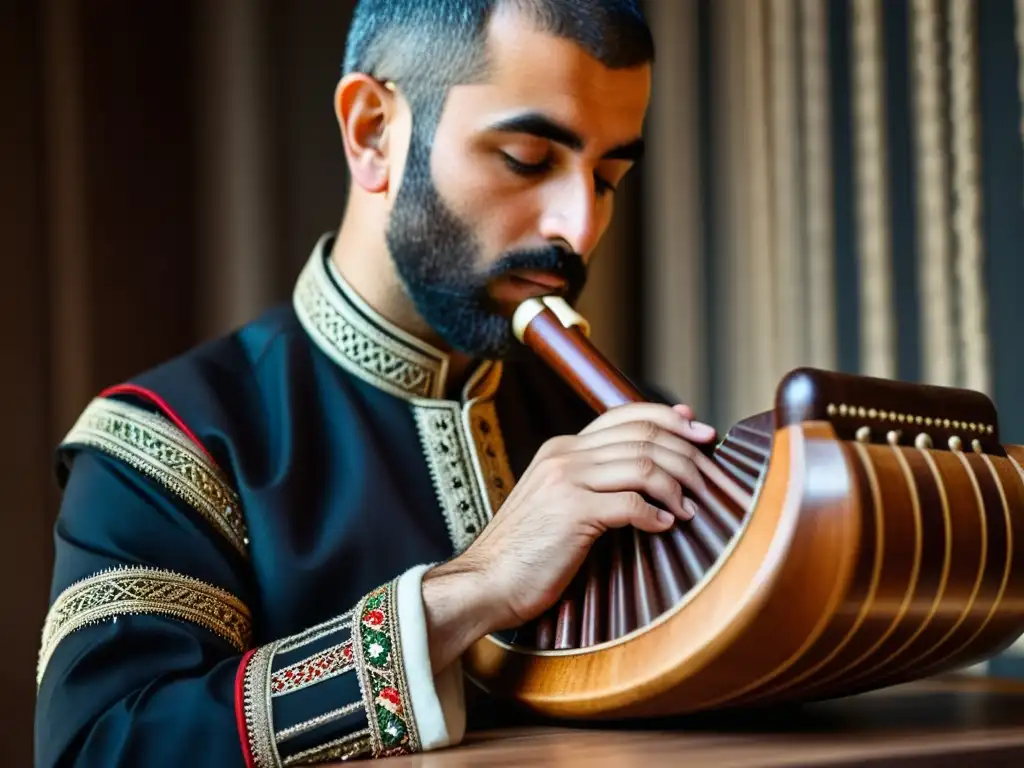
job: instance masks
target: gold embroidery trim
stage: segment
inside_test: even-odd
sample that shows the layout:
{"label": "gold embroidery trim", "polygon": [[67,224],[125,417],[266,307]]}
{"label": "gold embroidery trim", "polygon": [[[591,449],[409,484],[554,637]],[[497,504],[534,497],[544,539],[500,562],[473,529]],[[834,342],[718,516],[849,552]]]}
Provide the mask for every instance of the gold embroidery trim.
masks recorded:
{"label": "gold embroidery trim", "polygon": [[139,567],[123,567],[104,571],[71,585],[59,595],[50,609],[45,620],[37,670],[37,685],[40,683],[52,654],[63,639],[79,629],[110,618],[128,615],[164,615],[206,628],[241,652],[247,649],[251,639],[252,625],[250,612],[246,605],[229,593],[199,580],[169,571]]}
{"label": "gold embroidery trim", "polygon": [[364,709],[364,702],[361,700],[350,703],[331,711],[312,718],[280,731],[275,734],[275,742],[279,745],[284,742],[321,727],[330,724]]}
{"label": "gold embroidery trim", "polygon": [[293,766],[308,765],[333,761],[344,761],[370,753],[372,746],[372,739],[369,729],[363,729],[346,736],[295,754],[285,759],[282,764],[286,768]]}
{"label": "gold embroidery trim", "polygon": [[310,628],[300,633],[284,639],[277,651],[282,654],[291,652],[303,646],[317,641],[328,635],[351,629],[353,609]]}
{"label": "gold embroidery trim", "polygon": [[463,407],[458,401],[443,398],[448,364],[447,355],[385,321],[334,271],[323,254],[327,237],[321,239],[297,280],[292,302],[299,320],[318,348],[340,367],[385,392],[409,401],[434,487],[456,552],[464,550],[477,536],[513,488],[514,482],[492,398],[503,375],[501,363],[483,363],[465,387]]}
{"label": "gold embroidery trim", "polygon": [[339,279],[337,285],[331,281],[319,247],[300,274],[293,296],[293,304],[299,320],[316,345],[331,359],[346,370],[378,388],[403,399],[440,397],[443,392],[447,369],[447,356],[394,327],[371,321],[378,315]]}
{"label": "gold embroidery trim", "polygon": [[480,533],[511,491],[515,481],[509,462],[493,398],[502,377],[502,364],[483,365],[468,382],[464,393],[465,405],[461,407],[454,401],[432,400],[415,400],[412,405],[413,415],[436,494],[447,524],[450,537],[456,552],[464,551]]}
{"label": "gold embroidery trim", "polygon": [[474,540],[510,492],[514,482],[494,406],[491,401],[502,376],[501,363],[483,363],[465,388],[464,405],[443,397],[449,359],[445,354],[384,320],[332,270],[323,252],[327,241],[326,235],[317,245],[297,281],[292,301],[299,321],[319,349],[342,368],[383,391],[409,401],[433,483],[455,550],[462,551]]}
{"label": "gold embroidery trim", "polygon": [[270,684],[273,698],[298,691],[350,671],[353,667],[353,652],[351,640],[347,640],[318,652],[284,668],[272,673]]}
{"label": "gold embroidery trim", "polygon": [[247,556],[248,536],[238,497],[218,468],[176,427],[164,418],[131,405],[103,398],[90,402],[65,438],[61,446],[89,446],[105,452],[121,460],[169,490],[196,510],[227,539],[230,544],[243,555]]}
{"label": "gold embroidery trim", "polygon": [[418,753],[421,747],[404,666],[398,616],[397,579],[374,590],[360,600],[355,612],[356,618],[353,627],[353,647],[357,674],[370,732],[372,754],[377,758]]}
{"label": "gold embroidery trim", "polygon": [[243,677],[243,707],[249,751],[257,768],[269,768],[282,765],[274,736],[270,684],[272,662],[280,644],[279,640],[259,647],[248,660]]}
{"label": "gold embroidery trim", "polygon": [[492,401],[479,404],[475,409],[476,413],[470,413],[466,415],[470,421],[469,430],[474,439],[478,469],[480,475],[479,479],[486,491],[489,502],[489,509],[486,515],[486,521],[501,507],[513,488],[515,481],[508,458],[495,406]]}
{"label": "gold embroidery trim", "polygon": [[482,366],[470,380],[466,389],[467,405],[462,409],[463,429],[469,437],[474,450],[472,457],[478,483],[486,495],[485,500],[488,505],[484,512],[485,524],[502,505],[511,491],[515,481],[508,458],[497,412],[493,399],[499,387],[503,373],[503,367],[500,362],[489,366]]}
{"label": "gold embroidery trim", "polygon": [[446,520],[450,538],[457,554],[464,551],[477,537],[489,520],[486,502],[475,474],[471,456],[473,450],[462,427],[460,409],[456,403],[441,401],[422,401],[413,405],[413,413],[436,494]]}

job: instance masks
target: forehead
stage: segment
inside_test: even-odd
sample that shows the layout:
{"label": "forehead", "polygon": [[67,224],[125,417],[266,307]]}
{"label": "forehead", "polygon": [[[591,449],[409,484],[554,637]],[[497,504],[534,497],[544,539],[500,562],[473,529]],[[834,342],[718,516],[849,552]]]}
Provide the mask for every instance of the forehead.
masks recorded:
{"label": "forehead", "polygon": [[486,83],[455,87],[450,94],[450,106],[461,113],[471,129],[485,128],[488,122],[525,111],[540,112],[567,125],[597,143],[627,141],[640,135],[650,95],[650,66],[627,69],[609,69],[574,42],[539,31],[526,15],[511,11],[498,11],[491,21],[487,35],[489,69]]}

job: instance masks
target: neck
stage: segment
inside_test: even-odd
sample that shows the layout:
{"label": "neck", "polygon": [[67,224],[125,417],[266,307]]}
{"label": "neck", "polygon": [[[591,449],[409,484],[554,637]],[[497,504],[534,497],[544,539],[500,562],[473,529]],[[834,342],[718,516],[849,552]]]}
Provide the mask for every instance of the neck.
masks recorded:
{"label": "neck", "polygon": [[472,360],[464,354],[452,350],[425,322],[404,290],[389,254],[384,235],[386,224],[374,207],[353,200],[339,228],[330,257],[335,268],[348,284],[364,301],[389,322],[413,336],[449,354],[449,391],[459,392],[468,375]]}

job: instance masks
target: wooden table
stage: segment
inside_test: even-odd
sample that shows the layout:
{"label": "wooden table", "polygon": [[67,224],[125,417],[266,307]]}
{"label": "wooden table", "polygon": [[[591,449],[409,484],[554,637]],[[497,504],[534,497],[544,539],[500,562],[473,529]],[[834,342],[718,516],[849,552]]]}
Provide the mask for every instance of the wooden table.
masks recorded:
{"label": "wooden table", "polygon": [[1002,682],[970,677],[956,677],[907,685],[837,701],[758,712],[684,718],[640,727],[529,727],[471,733],[460,747],[421,755],[380,761],[390,766],[416,766],[420,768],[460,768],[474,766],[584,766],[590,768],[613,766],[708,766],[736,768],[751,766],[914,766],[972,768],[976,766],[1009,766],[1024,768],[1024,682]]}

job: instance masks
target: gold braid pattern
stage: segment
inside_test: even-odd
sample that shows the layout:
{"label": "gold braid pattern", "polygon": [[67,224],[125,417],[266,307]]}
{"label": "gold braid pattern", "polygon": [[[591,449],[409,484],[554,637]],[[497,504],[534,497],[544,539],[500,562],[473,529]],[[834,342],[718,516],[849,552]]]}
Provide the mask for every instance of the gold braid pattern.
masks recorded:
{"label": "gold braid pattern", "polygon": [[160,569],[138,566],[123,566],[104,570],[72,584],[63,590],[54,601],[47,614],[43,629],[37,667],[37,686],[41,681],[52,655],[66,637],[86,627],[122,617],[136,615],[154,615],[167,617],[205,628],[229,644],[235,651],[242,652],[249,647],[252,631],[252,618],[249,608],[235,596],[215,586],[186,575]]}
{"label": "gold braid pattern", "polygon": [[917,178],[916,182],[918,234],[920,254],[919,267],[923,380],[930,384],[950,386],[956,384],[956,370],[949,221],[947,197],[949,180],[947,163],[943,89],[941,73],[940,0],[912,0],[912,67]]}

